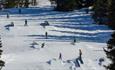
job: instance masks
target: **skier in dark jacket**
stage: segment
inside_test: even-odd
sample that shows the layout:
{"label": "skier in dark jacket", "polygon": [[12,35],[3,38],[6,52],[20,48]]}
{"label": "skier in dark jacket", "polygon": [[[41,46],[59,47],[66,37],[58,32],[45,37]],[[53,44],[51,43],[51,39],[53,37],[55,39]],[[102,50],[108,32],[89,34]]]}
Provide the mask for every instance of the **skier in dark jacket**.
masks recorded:
{"label": "skier in dark jacket", "polygon": [[62,55],[63,54],[59,53],[59,59],[62,60]]}
{"label": "skier in dark jacket", "polygon": [[48,37],[48,33],[46,31],[45,34],[46,40]]}
{"label": "skier in dark jacket", "polygon": [[42,43],[41,48],[44,48],[45,44],[46,43]]}
{"label": "skier in dark jacket", "polygon": [[25,26],[29,25],[27,24],[27,20],[26,18],[24,26]]}
{"label": "skier in dark jacket", "polygon": [[82,52],[80,48],[79,50],[79,56],[81,59],[82,56]]}
{"label": "skier in dark jacket", "polygon": [[79,60],[81,63],[82,65],[83,63],[82,56],[82,52],[80,48],[79,50]]}
{"label": "skier in dark jacket", "polygon": [[10,17],[8,12],[7,14],[7,18],[9,18]]}

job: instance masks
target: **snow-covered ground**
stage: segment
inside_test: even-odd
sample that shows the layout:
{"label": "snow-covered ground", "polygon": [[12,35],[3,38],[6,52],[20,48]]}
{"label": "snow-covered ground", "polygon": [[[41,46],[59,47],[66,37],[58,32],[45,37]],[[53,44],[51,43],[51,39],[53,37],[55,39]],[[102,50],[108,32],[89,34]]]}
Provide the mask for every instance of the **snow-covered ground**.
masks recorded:
{"label": "snow-covered ground", "polygon": [[[103,51],[103,47],[106,47],[106,42],[110,37],[110,35],[112,31],[107,27],[103,25],[95,25],[93,21],[90,14],[86,14],[84,10],[83,9],[74,11],[72,12],[60,12],[52,11],[52,8],[48,7],[38,7],[30,8],[24,9],[26,8],[20,9],[22,10],[22,14],[18,14],[18,9],[9,9],[5,10],[5,14],[4,12],[0,12],[1,13],[0,18],[0,33],[2,40],[3,46],[2,48],[4,51],[2,55],[2,60],[6,61],[5,62],[5,68],[4,66],[2,70],[76,70],[105,70],[105,68],[101,65],[99,65],[99,59],[102,58],[105,60],[102,64],[106,64],[110,61],[107,60],[105,52]],[[81,49],[83,54],[82,56],[83,58],[83,62],[85,63],[81,64],[79,61],[80,67],[75,66],[76,63],[74,63],[75,61],[79,56],[79,49]],[[45,21],[47,21],[51,24],[45,28],[43,28],[40,24],[44,22]],[[12,22],[14,22],[14,27],[10,27],[9,31],[3,26],[5,26],[11,23]],[[10,17],[8,20],[6,17],[6,11],[10,13]],[[75,45],[72,45],[71,42],[72,42],[75,37],[77,41]],[[28,20],[28,26],[24,26],[25,22],[25,18],[26,19]],[[48,39],[45,39],[45,32],[48,32]],[[59,53],[62,53],[62,60],[59,59]],[[34,42],[38,43],[34,46],[30,45]],[[44,48],[41,48],[41,46],[44,42],[45,44]]]}

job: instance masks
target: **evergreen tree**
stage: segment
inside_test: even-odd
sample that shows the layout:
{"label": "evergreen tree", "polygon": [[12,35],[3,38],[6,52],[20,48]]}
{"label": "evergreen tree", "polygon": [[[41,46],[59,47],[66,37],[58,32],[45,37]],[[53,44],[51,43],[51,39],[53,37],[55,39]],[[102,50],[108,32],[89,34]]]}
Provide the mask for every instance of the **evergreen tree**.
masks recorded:
{"label": "evergreen tree", "polygon": [[4,7],[9,8],[15,7],[16,3],[15,4],[16,0],[7,0],[5,2],[6,6]]}
{"label": "evergreen tree", "polygon": [[110,1],[109,14],[110,22],[107,24],[113,29],[115,29],[115,0],[110,0]]}
{"label": "evergreen tree", "polygon": [[71,11],[77,9],[83,8],[84,7],[88,7],[92,5],[93,5],[93,4],[95,0],[84,0],[86,1],[82,0],[50,0],[51,2],[51,3],[55,1],[56,5],[55,10],[62,11]]}
{"label": "evergreen tree", "polygon": [[96,0],[94,4],[94,9],[93,7],[94,12],[93,17],[95,21],[96,22],[100,24],[104,24],[105,22],[104,23],[105,20],[103,19],[106,19],[108,15],[107,16],[108,8],[108,0]]}
{"label": "evergreen tree", "polygon": [[114,45],[115,41],[115,32],[112,36],[112,40],[111,38],[107,43],[108,43],[108,51],[106,53],[108,58],[112,61],[106,68],[109,70],[115,70],[115,43]]}
{"label": "evergreen tree", "polygon": [[79,9],[83,7],[83,0],[76,0],[76,8]]}
{"label": "evergreen tree", "polygon": [[20,7],[24,7],[28,8],[30,3],[29,0],[5,0],[5,8]]}
{"label": "evergreen tree", "polygon": [[[114,25],[115,21],[115,0],[96,0],[96,2],[94,4],[94,12],[93,17],[96,22],[101,22],[103,18],[108,18],[109,20],[110,21],[106,23],[108,26],[109,26],[113,29],[115,29],[115,23]],[[104,66],[108,69],[106,70],[115,70],[115,31],[113,35],[112,33],[112,37],[107,43],[107,50],[104,49],[105,53],[106,51],[107,57],[112,61],[108,66]],[[105,25],[105,21],[104,23]]]}
{"label": "evergreen tree", "polygon": [[65,11],[71,11],[75,9],[76,5],[76,1],[74,0],[56,0],[56,4],[57,4],[56,10]]}
{"label": "evergreen tree", "polygon": [[82,3],[84,3],[84,7],[88,7],[93,5],[95,1],[96,0],[82,0]]}

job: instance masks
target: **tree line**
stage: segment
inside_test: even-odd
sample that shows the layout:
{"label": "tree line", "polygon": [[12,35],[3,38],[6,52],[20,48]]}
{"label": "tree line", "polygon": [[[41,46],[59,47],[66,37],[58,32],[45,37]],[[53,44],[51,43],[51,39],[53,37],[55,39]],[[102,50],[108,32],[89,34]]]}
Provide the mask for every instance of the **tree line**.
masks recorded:
{"label": "tree line", "polygon": [[[52,3],[50,4],[55,3],[55,6],[57,6],[53,9],[60,11],[72,11],[76,9],[79,9],[83,7],[87,7],[92,6],[95,0],[48,0]],[[3,5],[5,9],[6,8],[19,7],[24,7],[28,8],[30,4],[31,5],[37,5],[37,1],[35,0],[1,0],[0,3],[0,5]]]}
{"label": "tree line", "polygon": [[93,17],[96,23],[101,24],[105,24],[109,26],[110,28],[115,29],[115,23],[114,25],[115,19],[114,21],[115,17],[114,19],[115,15],[115,12],[114,14],[115,10],[115,1],[113,0],[96,0],[93,6],[95,7],[93,8],[94,12]]}
{"label": "tree line", "polygon": [[76,9],[80,9],[80,8],[92,6],[95,0],[50,0],[51,3],[55,3],[56,4],[55,7],[56,5],[55,10],[60,11],[72,11]]}

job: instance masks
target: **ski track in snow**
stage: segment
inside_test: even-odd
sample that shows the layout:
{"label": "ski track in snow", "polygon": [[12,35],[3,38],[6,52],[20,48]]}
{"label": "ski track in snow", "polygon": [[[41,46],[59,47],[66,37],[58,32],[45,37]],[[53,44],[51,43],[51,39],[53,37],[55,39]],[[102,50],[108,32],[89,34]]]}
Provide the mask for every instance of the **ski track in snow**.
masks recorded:
{"label": "ski track in snow", "polygon": [[[6,63],[4,68],[3,66],[3,70],[73,70],[69,68],[72,66],[74,66],[70,63],[64,62],[67,60],[71,60],[76,59],[79,55],[79,49],[81,49],[83,53],[83,58],[84,64],[81,64],[81,67],[77,67],[76,70],[105,70],[104,67],[98,65],[98,62],[99,58],[103,58],[102,57],[107,60],[106,57],[106,56],[103,50],[103,47],[106,47],[106,42],[110,37],[110,35],[112,32],[109,28],[103,25],[98,25],[94,24],[93,19],[92,21],[91,16],[90,14],[86,14],[84,10],[77,10],[73,12],[64,12],[66,13],[60,12],[52,11],[52,8],[48,7],[36,7],[34,8],[22,9],[22,14],[18,14],[18,9],[8,9],[5,11],[9,11],[10,15],[10,17],[8,20],[4,12],[0,12],[1,13],[3,13],[0,16],[0,32],[2,39],[3,44],[3,48],[2,48],[4,51],[2,57],[2,58]],[[40,27],[40,23],[42,23],[47,20],[50,24],[50,26],[48,26],[44,29],[41,25]],[[11,23],[12,22],[14,22],[14,27],[10,27],[10,31],[6,30],[4,26]],[[31,48],[31,43],[34,41],[38,43],[38,44],[35,48]],[[63,57],[63,61],[62,61],[58,59],[60,51],[62,53]],[[70,44],[73,40],[73,38],[76,38],[77,41],[75,45]],[[26,18],[28,21],[28,26],[24,26],[24,22]],[[48,40],[47,38],[46,40],[44,35],[47,30],[48,34]],[[44,48],[40,48],[40,47],[42,43],[45,43],[45,47]],[[46,62],[48,61],[51,60],[51,65],[47,64]],[[105,63],[107,62],[106,60]]]}

